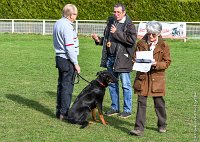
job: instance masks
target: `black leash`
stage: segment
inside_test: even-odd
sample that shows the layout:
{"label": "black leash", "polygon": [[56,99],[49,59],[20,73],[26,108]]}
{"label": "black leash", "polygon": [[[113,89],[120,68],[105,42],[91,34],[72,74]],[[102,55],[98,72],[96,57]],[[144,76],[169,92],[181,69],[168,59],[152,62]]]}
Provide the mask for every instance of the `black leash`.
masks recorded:
{"label": "black leash", "polygon": [[84,78],[79,74],[76,72],[75,73],[74,81],[76,77],[78,80],[77,82],[74,82],[74,84],[78,84],[80,79],[80,78],[89,83],[90,84],[92,82],[90,82]]}

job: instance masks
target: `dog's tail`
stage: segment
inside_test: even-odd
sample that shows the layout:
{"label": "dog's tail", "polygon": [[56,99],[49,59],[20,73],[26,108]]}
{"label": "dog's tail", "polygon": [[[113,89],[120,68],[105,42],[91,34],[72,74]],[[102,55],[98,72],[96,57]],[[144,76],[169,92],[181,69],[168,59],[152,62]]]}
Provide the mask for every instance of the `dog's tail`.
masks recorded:
{"label": "dog's tail", "polygon": [[88,126],[89,124],[89,122],[88,121],[84,121],[81,125],[80,129],[82,129]]}

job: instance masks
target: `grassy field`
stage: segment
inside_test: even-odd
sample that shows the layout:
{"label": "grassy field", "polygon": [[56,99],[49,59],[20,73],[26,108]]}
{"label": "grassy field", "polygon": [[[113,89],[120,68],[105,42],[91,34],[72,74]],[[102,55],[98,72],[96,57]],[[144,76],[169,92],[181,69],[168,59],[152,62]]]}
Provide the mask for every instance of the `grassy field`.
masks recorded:
{"label": "grassy field", "polygon": [[[57,76],[57,71],[55,67],[54,52],[52,41],[52,36],[33,35],[21,34],[0,34],[0,110],[0,142],[7,142],[17,141],[24,142],[30,141],[37,142],[41,141],[54,142],[117,142],[161,142],[195,142],[199,136],[199,95],[200,89],[199,85],[200,81],[200,41],[189,41],[185,43],[180,41],[168,41],[171,48],[171,53],[172,63],[167,72],[167,94],[165,98],[166,102],[168,118],[167,133],[161,134],[157,132],[157,119],[154,110],[152,98],[148,98],[147,120],[145,130],[145,134],[142,138],[129,135],[129,131],[134,128],[136,108],[136,95],[133,96],[133,115],[127,119],[121,119],[116,116],[104,118],[110,123],[106,127],[99,123],[95,123],[84,129],[79,129],[80,126],[70,124],[57,120],[54,115],[55,111]],[[85,37],[80,37],[80,52],[79,61],[81,68],[81,75],[89,81],[95,78],[96,72],[103,69],[99,67],[101,55],[101,47],[96,47],[91,38]],[[78,94],[88,83],[80,79],[80,83],[75,86],[72,103]],[[110,97],[107,89],[104,101],[104,111],[108,110],[110,105]],[[132,80],[134,77],[135,72],[132,72]],[[119,97],[122,99],[122,95]]]}

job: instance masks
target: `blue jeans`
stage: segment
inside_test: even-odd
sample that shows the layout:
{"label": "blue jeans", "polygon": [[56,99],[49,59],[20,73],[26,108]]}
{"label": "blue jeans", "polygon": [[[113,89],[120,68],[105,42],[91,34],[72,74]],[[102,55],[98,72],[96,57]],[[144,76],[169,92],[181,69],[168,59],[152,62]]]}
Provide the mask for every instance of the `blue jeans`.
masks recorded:
{"label": "blue jeans", "polygon": [[[107,69],[108,71],[113,73],[114,74],[116,78],[120,78],[122,84],[123,96],[124,99],[123,104],[123,111],[126,112],[132,112],[132,88],[131,84],[130,73],[128,72],[123,73],[121,72],[114,72],[113,70],[113,66],[115,61],[115,57],[108,57],[107,64]],[[109,87],[110,94],[112,103],[110,108],[118,111],[120,111],[119,91],[119,84],[118,82],[116,83],[110,83],[108,87]]]}

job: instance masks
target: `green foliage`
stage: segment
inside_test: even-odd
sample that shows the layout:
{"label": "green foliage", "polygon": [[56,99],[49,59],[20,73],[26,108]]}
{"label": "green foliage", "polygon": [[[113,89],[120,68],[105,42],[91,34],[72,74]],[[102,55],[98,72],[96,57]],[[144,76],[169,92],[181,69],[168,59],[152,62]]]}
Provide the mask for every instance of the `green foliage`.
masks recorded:
{"label": "green foliage", "polygon": [[[1,5],[0,14],[0,18],[13,19],[58,19],[61,17],[61,13],[62,9],[66,3],[71,3],[75,4],[78,8],[79,14],[78,19],[83,20],[105,20],[110,15],[112,15],[113,7],[119,0],[86,0],[88,1],[82,0],[67,0],[69,1],[63,0],[58,1],[56,0],[44,0],[46,1],[36,0],[33,1],[29,0],[1,0],[0,7]],[[200,10],[200,1],[198,0],[194,1],[184,0],[123,0],[122,3],[127,7],[127,12],[131,18],[135,21],[146,21],[150,20],[167,21],[183,21],[192,22],[199,21]]]}

